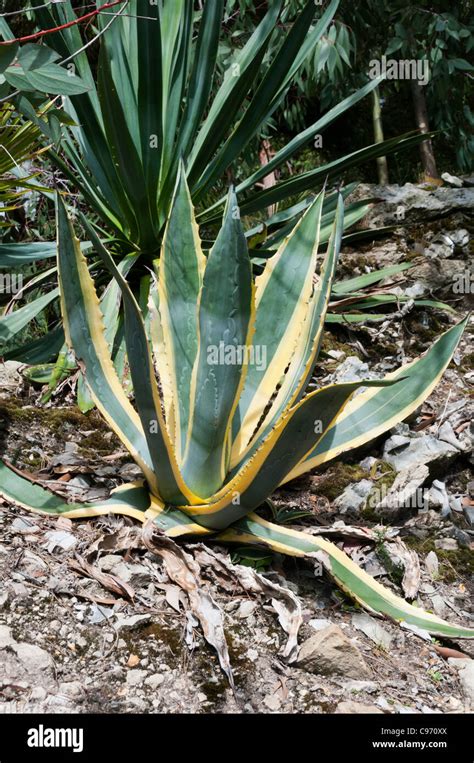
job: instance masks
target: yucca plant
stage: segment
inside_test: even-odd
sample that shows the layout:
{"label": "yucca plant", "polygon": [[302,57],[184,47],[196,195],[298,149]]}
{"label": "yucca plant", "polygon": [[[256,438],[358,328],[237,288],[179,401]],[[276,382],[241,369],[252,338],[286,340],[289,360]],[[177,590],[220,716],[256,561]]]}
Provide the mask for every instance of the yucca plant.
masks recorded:
{"label": "yucca plant", "polygon": [[[37,126],[30,121],[22,120],[11,103],[5,102],[0,109],[0,200],[1,210],[3,214],[13,211],[17,208],[26,191],[34,188],[33,175],[21,167],[27,162],[31,162],[41,152],[48,148],[42,145],[41,132]],[[6,218],[0,224],[2,228],[9,227],[10,223]]]}
{"label": "yucca plant", "polygon": [[124,302],[126,344],[133,384],[135,408],[125,392],[112,363],[95,285],[62,201],[58,200],[58,260],[63,316],[68,342],[85,374],[96,405],[143,471],[144,482],[120,487],[103,503],[71,504],[17,475],[4,464],[0,465],[1,496],[14,503],[43,513],[86,518],[115,511],[151,524],[171,538],[194,535],[223,543],[255,544],[295,556],[320,556],[338,584],[365,608],[445,636],[473,638],[474,630],[451,624],[404,601],[360,569],[350,558],[327,540],[264,520],[257,511],[278,486],[344,452],[371,440],[415,410],[435,386],[451,358],[461,336],[466,320],[446,331],[426,354],[383,379],[333,385],[305,393],[316,362],[343,228],[343,202],[340,198],[327,251],[322,257],[318,246],[324,193],[320,194],[255,282],[234,190],[229,192],[221,229],[207,259],[203,253],[184,169],[179,176],[148,308],[141,310],[127,283],[87,220],[83,221],[94,247],[120,288]]}
{"label": "yucca plant", "polygon": [[[268,164],[244,176],[252,145],[256,146],[259,132],[280,104],[298,72],[331,23],[340,0],[331,0],[325,9],[308,0],[295,22],[282,32],[287,2],[274,0],[247,41],[236,53],[222,80],[216,67],[219,42],[224,34],[225,0],[206,0],[198,11],[193,0],[130,0],[112,16],[97,14],[98,61],[90,64],[87,42],[77,23],[48,36],[48,43],[62,61],[71,60],[87,91],[64,98],[65,107],[76,124],[64,127],[61,148],[49,151],[49,158],[59,167],[96,217],[96,229],[115,259],[135,270],[131,282],[135,295],[147,289],[146,276],[151,263],[159,254],[180,160],[184,160],[189,187],[201,223],[206,223],[206,245],[211,247],[225,200],[218,191],[227,170],[234,174],[242,215],[261,216],[263,235],[247,231],[252,255],[260,262],[272,254],[277,235],[286,235],[312,201],[308,197],[288,206],[291,199],[318,192],[325,181],[338,184],[346,171],[375,157],[411,147],[425,137],[418,134],[400,136],[353,151],[328,164],[282,179],[273,187],[261,190],[261,179],[282,167],[352,106],[369,94],[380,82],[373,79],[332,108],[281,148]],[[57,342],[43,341],[21,345],[15,339],[15,331],[0,318],[0,344],[6,357],[31,363],[47,363],[57,352]],[[33,15],[39,29],[54,29],[78,20],[81,11],[75,11],[69,0],[56,4],[34,3]],[[17,253],[22,261],[55,256],[55,242],[33,242],[16,247],[0,248],[0,268]],[[104,310],[107,333],[114,340],[119,361],[124,351],[120,338],[122,310]],[[24,326],[58,296],[55,291],[30,304],[11,324]],[[336,209],[336,192],[325,196],[321,243],[327,242]],[[370,207],[364,202],[349,203],[344,225],[353,225],[363,218]],[[266,208],[279,203],[285,207],[266,220]],[[104,0],[96,0],[98,10]],[[62,333],[58,325],[55,337]]]}

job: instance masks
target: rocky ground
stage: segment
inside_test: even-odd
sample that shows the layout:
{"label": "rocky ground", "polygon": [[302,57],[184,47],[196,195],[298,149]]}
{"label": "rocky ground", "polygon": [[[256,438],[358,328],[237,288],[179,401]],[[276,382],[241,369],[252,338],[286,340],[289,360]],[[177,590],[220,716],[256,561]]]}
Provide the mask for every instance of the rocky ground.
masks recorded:
{"label": "rocky ground", "polygon": [[[470,642],[447,643],[364,614],[309,562],[262,554],[251,560],[247,551],[186,544],[186,553],[199,565],[202,584],[221,608],[235,684],[232,692],[214,650],[206,643],[181,589],[169,578],[159,558],[144,547],[134,521],[119,517],[72,521],[35,515],[0,501],[0,712],[334,712],[423,713],[468,712],[474,708],[474,651]],[[388,586],[448,620],[472,624],[474,512],[474,480],[472,474],[472,435],[474,372],[471,327],[434,394],[412,418],[366,448],[286,486],[273,496],[278,521],[292,522],[335,541],[364,568]],[[472,251],[474,188],[429,189],[405,185],[402,189],[363,189],[366,196],[382,195],[385,201],[370,216],[369,225],[390,225],[404,207],[403,228],[386,238],[344,250],[339,268],[341,278],[407,259],[415,266],[390,285],[409,297],[443,299],[463,315],[473,304]],[[13,364],[0,365],[0,451],[20,468],[71,500],[106,498],[111,488],[139,476],[122,447],[95,413],[84,416],[68,403],[66,387],[51,406],[38,407],[38,390],[29,386]],[[316,379],[317,383],[382,375],[424,351],[457,316],[406,302],[377,324],[329,326]],[[298,650],[287,643],[293,639],[300,619]],[[463,281],[465,289],[452,288]]]}

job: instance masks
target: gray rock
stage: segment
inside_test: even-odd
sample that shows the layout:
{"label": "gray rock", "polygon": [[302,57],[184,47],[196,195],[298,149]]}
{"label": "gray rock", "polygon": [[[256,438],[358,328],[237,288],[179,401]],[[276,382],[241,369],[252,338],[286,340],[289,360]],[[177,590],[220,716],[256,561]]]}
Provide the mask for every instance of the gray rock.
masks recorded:
{"label": "gray rock", "polygon": [[376,503],[373,507],[376,514],[385,518],[395,518],[402,512],[408,508],[423,508],[424,502],[424,492],[420,489],[429,476],[429,468],[424,464],[418,464],[409,468],[402,469],[397,476],[386,494],[379,500],[376,492],[371,498],[371,502]]}
{"label": "gray rock", "polygon": [[34,673],[48,670],[52,668],[53,664],[53,660],[47,651],[35,645],[22,642],[13,645],[12,647],[16,654],[19,661],[28,672]]}
{"label": "gray rock", "polygon": [[445,483],[437,480],[434,480],[430,489],[427,494],[427,498],[428,508],[431,508],[440,511],[442,517],[446,517],[450,515],[451,512],[449,496],[446,489]]}
{"label": "gray rock", "polygon": [[331,624],[332,623],[328,620],[323,618],[317,618],[309,620],[308,625],[312,627],[314,630],[319,631],[324,629],[330,626]]}
{"label": "gray rock", "polygon": [[393,224],[396,208],[403,208],[405,219],[410,222],[415,221],[424,222],[456,212],[461,212],[465,214],[474,211],[474,188],[465,187],[461,188],[440,187],[435,190],[429,190],[407,182],[404,186],[393,185],[370,187],[366,189],[372,194],[383,200],[383,203],[375,205],[369,216],[370,224],[374,226]]}
{"label": "gray rock", "polygon": [[21,376],[17,370],[24,364],[16,361],[6,361],[1,363],[0,364],[0,388],[3,393],[10,391],[15,391],[21,382]]}
{"label": "gray rock", "polygon": [[140,669],[132,669],[127,673],[126,682],[128,686],[138,686],[144,683],[145,679],[147,675],[147,671]]}
{"label": "gray rock", "polygon": [[447,172],[443,172],[441,176],[442,180],[449,185],[454,187],[461,188],[463,187],[463,180],[456,176],[454,176]]}
{"label": "gray rock", "polygon": [[268,695],[264,698],[263,702],[267,708],[273,711],[278,711],[281,707],[281,701],[280,697],[276,694],[271,694],[273,695]]}
{"label": "gray rock", "polygon": [[336,498],[334,502],[334,507],[341,513],[356,512],[365,505],[366,500],[372,490],[373,484],[371,480],[364,479],[359,482],[350,484],[346,487],[341,495]]}
{"label": "gray rock", "polygon": [[151,621],[151,615],[147,614],[143,614],[141,615],[134,615],[130,617],[125,617],[122,615],[117,615],[117,619],[116,626],[117,630],[122,631],[132,630],[138,626],[143,625]]}
{"label": "gray rock", "polygon": [[299,666],[313,673],[318,673],[326,675],[341,675],[356,679],[371,678],[371,673],[359,650],[347,637],[338,626],[332,625],[318,632],[303,643],[300,649],[297,662]]}
{"label": "gray rock", "polygon": [[80,681],[70,681],[68,682],[63,682],[59,684],[59,692],[69,697],[79,697],[84,693],[84,689]]}
{"label": "gray rock", "polygon": [[459,547],[456,539],[452,538],[444,538],[440,539],[435,539],[435,547],[447,551],[456,551]]}
{"label": "gray rock", "polygon": [[381,626],[379,622],[365,613],[357,613],[352,616],[352,623],[354,627],[362,632],[376,644],[388,651],[390,649],[392,642],[392,636]]}
{"label": "gray rock", "polygon": [[439,561],[437,556],[434,551],[430,551],[427,555],[425,559],[425,566],[430,576],[433,580],[437,579],[439,575]]}
{"label": "gray rock", "polygon": [[246,600],[241,602],[237,611],[236,616],[241,619],[245,619],[254,613],[258,606],[258,602],[251,600]]}
{"label": "gray rock", "polygon": [[413,469],[415,465],[424,464],[428,466],[431,474],[446,467],[459,455],[460,451],[450,443],[440,440],[432,435],[410,436],[395,434],[385,441],[383,458],[395,468],[398,472],[404,469]]}
{"label": "gray rock", "polygon": [[0,625],[0,649],[12,646],[16,643],[14,639],[11,634],[11,628],[5,625]]}
{"label": "gray rock", "polygon": [[338,703],[335,712],[337,714],[383,714],[383,711],[376,706],[371,704],[365,704],[349,700],[345,700]]}
{"label": "gray rock", "polygon": [[334,375],[333,374],[335,382],[339,383],[357,381],[373,377],[373,373],[370,373],[368,364],[363,362],[356,356],[348,356],[345,361],[340,364]]}
{"label": "gray rock", "polygon": [[105,572],[110,572],[117,565],[123,563],[123,557],[118,554],[107,554],[98,559],[98,565],[101,570]]}
{"label": "gray rock", "polygon": [[377,691],[378,687],[377,683],[373,681],[359,680],[354,680],[343,683],[343,687],[344,691],[348,693],[358,693],[360,692],[373,693]]}
{"label": "gray rock", "polygon": [[147,677],[143,683],[148,686],[153,690],[155,690],[163,683],[165,679],[164,675],[158,673]]}
{"label": "gray rock", "polygon": [[466,519],[470,527],[474,527],[474,506],[464,506],[463,508],[463,512]]}
{"label": "gray rock", "polygon": [[468,706],[474,710],[474,660],[470,659],[457,659],[449,658],[448,663],[456,668],[459,672],[459,677],[465,699]]}

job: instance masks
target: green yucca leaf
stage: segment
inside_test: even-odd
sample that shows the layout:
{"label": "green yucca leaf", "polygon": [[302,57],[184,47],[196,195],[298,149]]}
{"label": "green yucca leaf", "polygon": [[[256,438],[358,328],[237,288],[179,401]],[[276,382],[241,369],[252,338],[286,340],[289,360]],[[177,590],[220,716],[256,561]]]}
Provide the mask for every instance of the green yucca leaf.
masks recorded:
{"label": "green yucca leaf", "polygon": [[413,263],[403,262],[396,265],[388,266],[372,272],[340,281],[334,284],[332,288],[333,295],[339,296],[349,294],[370,285],[378,282],[384,279],[395,275],[413,267]]}
{"label": "green yucca leaf", "polygon": [[10,342],[15,336],[43,310],[59,296],[59,288],[56,288],[51,291],[37,298],[18,309],[4,316],[0,316],[0,350],[5,344]]}
{"label": "green yucca leaf", "polygon": [[296,20],[254,95],[244,114],[218,154],[208,167],[198,182],[196,188],[197,199],[202,189],[207,187],[219,177],[235,157],[239,155],[254,136],[259,127],[278,105],[279,98],[304,59],[310,46],[315,45],[329,24],[339,4],[339,0],[332,0],[308,38],[308,30],[314,17],[316,6],[313,0],[308,0],[305,7]]}
{"label": "green yucca leaf", "polygon": [[9,350],[3,353],[4,360],[17,360],[31,365],[42,364],[46,363],[56,357],[64,343],[64,333],[63,329],[60,325],[38,339],[33,340],[20,344],[9,343]]}
{"label": "green yucca leaf", "polygon": [[[332,179],[349,169],[371,159],[398,151],[411,148],[426,139],[425,135],[417,133],[395,138],[391,138],[350,153],[325,165],[280,182],[268,189],[253,194],[241,204],[241,211],[243,215],[252,214],[283,200],[289,196],[316,189],[325,180]],[[210,223],[214,218],[205,221]]]}
{"label": "green yucca leaf", "polygon": [[56,242],[28,242],[26,243],[20,243],[10,244],[4,243],[0,244],[0,268],[6,268],[17,267],[37,261],[54,257],[56,257]]}

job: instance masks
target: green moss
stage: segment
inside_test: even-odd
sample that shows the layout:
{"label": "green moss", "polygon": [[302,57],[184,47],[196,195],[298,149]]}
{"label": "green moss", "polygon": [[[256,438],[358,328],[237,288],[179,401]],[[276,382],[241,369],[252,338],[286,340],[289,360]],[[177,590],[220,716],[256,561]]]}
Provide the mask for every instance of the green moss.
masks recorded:
{"label": "green moss", "polygon": [[329,467],[325,473],[319,476],[315,492],[326,497],[330,500],[333,500],[339,496],[349,484],[359,481],[367,477],[367,472],[357,465],[351,465],[340,462]]}
{"label": "green moss", "polygon": [[103,433],[99,431],[82,438],[79,445],[79,453],[85,457],[94,457],[98,455],[105,455],[111,453],[115,448],[115,444],[112,438],[108,437],[107,433]]}
{"label": "green moss", "polygon": [[439,575],[438,579],[448,583],[452,583],[460,579],[464,579],[468,578],[474,574],[474,555],[469,548],[461,548],[451,551],[444,550],[436,547],[433,539],[429,538],[425,539],[421,539],[414,536],[408,536],[403,539],[408,547],[416,551],[420,556],[425,557],[431,550],[436,553],[439,563]]}
{"label": "green moss", "polygon": [[164,644],[169,647],[170,652],[172,656],[172,664],[175,665],[176,661],[181,655],[183,648],[182,632],[177,628],[173,628],[163,624],[154,622],[150,624],[146,624],[136,627],[132,630],[121,634],[131,651],[140,653],[140,646],[143,641],[153,638],[157,640],[160,644]]}
{"label": "green moss", "polygon": [[96,410],[92,411],[86,415],[72,408],[54,408],[26,407],[9,399],[0,399],[0,417],[9,420],[15,419],[22,422],[31,423],[37,423],[46,426],[54,433],[61,433],[65,428],[70,427],[75,429],[88,430],[95,429],[105,431],[109,431],[109,427]]}
{"label": "green moss", "polygon": [[374,507],[386,494],[390,489],[396,478],[397,473],[389,463],[382,460],[377,460],[374,464],[368,476],[376,480],[374,486],[366,500],[364,507],[361,510],[361,514],[365,519],[376,522],[380,520],[380,516],[376,512]]}
{"label": "green moss", "polygon": [[360,356],[355,348],[345,343],[338,340],[332,331],[326,330],[324,333],[321,348],[321,353],[323,356],[332,350],[335,350],[344,352],[346,356],[353,355]]}
{"label": "green moss", "polygon": [[466,354],[466,355],[462,358],[461,369],[465,371],[466,372],[471,370],[474,369],[474,352]]}

